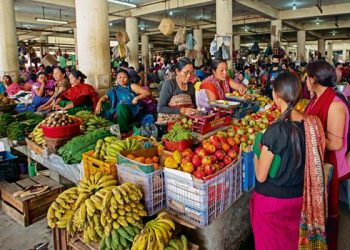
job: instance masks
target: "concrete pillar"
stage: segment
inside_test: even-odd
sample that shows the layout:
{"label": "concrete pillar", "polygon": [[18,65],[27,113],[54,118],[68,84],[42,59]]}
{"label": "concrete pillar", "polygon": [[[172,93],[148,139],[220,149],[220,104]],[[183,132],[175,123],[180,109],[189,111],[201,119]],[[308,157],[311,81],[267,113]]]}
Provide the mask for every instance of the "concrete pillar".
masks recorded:
{"label": "concrete pillar", "polygon": [[327,56],[327,61],[331,64],[333,65],[333,45],[332,43],[328,43]]}
{"label": "concrete pillar", "polygon": [[306,34],[305,30],[301,30],[297,31],[297,60],[306,60],[305,49],[305,44]]}
{"label": "concrete pillar", "polygon": [[19,78],[18,77],[19,69],[18,58],[17,43],[16,30],[15,13],[14,4],[14,0],[4,0],[0,2],[0,77],[2,78],[3,75],[6,74],[10,75],[13,81],[17,82]]}
{"label": "concrete pillar", "polygon": [[135,68],[135,70],[138,70],[139,64],[139,51],[138,24],[138,19],[134,17],[130,17],[125,19],[126,29],[127,32],[130,39],[130,40],[127,45],[128,46],[130,50],[130,54],[128,59],[129,65]]}
{"label": "concrete pillar", "polygon": [[152,53],[154,46],[154,44],[153,43],[149,43],[149,65],[150,67],[153,66],[153,51]]}
{"label": "concrete pillar", "polygon": [[47,47],[43,45],[42,44],[44,44],[48,43],[48,37],[47,35],[43,35],[39,37],[38,41],[41,43],[40,50],[41,58],[43,58],[45,53],[46,53],[47,49]]}
{"label": "concrete pillar", "polygon": [[149,36],[147,35],[142,35],[141,38],[141,46],[142,64],[144,65],[145,69],[147,69],[149,65]]}
{"label": "concrete pillar", "polygon": [[279,42],[281,43],[282,31],[282,20],[278,20],[280,19],[271,21],[271,46],[273,46],[274,42],[278,41]]}
{"label": "concrete pillar", "polygon": [[110,87],[110,77],[111,73],[110,60],[109,35],[108,8],[107,0],[75,0],[76,20],[76,37],[78,50],[77,53],[78,57],[77,64],[78,69],[84,73],[87,77],[86,82],[91,84],[97,88],[101,94],[104,92]]}
{"label": "concrete pillar", "polygon": [[202,45],[203,44],[202,29],[194,29],[193,31],[194,41],[195,39],[194,50],[196,51],[195,66],[199,66],[203,64]]}
{"label": "concrete pillar", "polygon": [[324,57],[325,55],[325,40],[323,39],[318,39],[318,52],[321,53],[321,57]]}
{"label": "concrete pillar", "polygon": [[288,44],[284,46],[285,53],[288,58],[289,56],[289,45]]}
{"label": "concrete pillar", "polygon": [[241,39],[240,35],[235,35],[234,38],[234,43],[233,41],[234,46],[234,50],[236,51],[240,50]]}
{"label": "concrete pillar", "polygon": [[[229,38],[230,42],[226,44],[230,49],[230,56],[232,56],[232,20],[233,13],[232,8],[232,0],[216,0],[216,34],[218,35],[217,40],[218,47],[221,46],[223,41],[223,37],[226,36]],[[228,68],[232,68],[232,64],[230,59],[230,61],[227,61],[228,67]]]}
{"label": "concrete pillar", "polygon": [[347,60],[348,56],[348,55],[346,47],[345,49],[344,47],[342,55],[343,59],[344,64],[346,60]]}

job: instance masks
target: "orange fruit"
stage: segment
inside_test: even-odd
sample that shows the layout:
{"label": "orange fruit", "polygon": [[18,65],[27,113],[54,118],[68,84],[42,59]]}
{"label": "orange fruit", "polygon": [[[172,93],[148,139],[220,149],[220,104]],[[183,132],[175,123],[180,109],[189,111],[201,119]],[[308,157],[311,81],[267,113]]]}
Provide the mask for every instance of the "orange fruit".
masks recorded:
{"label": "orange fruit", "polygon": [[134,160],[143,164],[145,163],[145,158],[141,156],[141,157],[134,158],[136,159]]}
{"label": "orange fruit", "polygon": [[152,164],[153,162],[152,158],[148,157],[150,158],[146,158],[145,160],[145,164]]}
{"label": "orange fruit", "polygon": [[135,156],[132,154],[129,154],[126,156],[128,159],[135,160]]}
{"label": "orange fruit", "polygon": [[159,157],[157,156],[153,156],[152,161],[153,159],[153,163],[158,163],[159,161]]}
{"label": "orange fruit", "polygon": [[160,169],[160,165],[158,163],[154,163],[153,165],[155,170],[159,170]]}

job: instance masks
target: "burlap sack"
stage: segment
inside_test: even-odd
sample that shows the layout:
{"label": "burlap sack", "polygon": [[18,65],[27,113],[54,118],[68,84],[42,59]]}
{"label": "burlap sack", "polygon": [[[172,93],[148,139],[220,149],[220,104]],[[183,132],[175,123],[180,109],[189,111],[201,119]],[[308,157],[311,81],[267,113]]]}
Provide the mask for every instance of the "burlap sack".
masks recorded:
{"label": "burlap sack", "polygon": [[158,28],[162,33],[163,35],[168,36],[172,35],[173,32],[175,28],[175,25],[171,18],[165,17],[161,20],[160,24]]}

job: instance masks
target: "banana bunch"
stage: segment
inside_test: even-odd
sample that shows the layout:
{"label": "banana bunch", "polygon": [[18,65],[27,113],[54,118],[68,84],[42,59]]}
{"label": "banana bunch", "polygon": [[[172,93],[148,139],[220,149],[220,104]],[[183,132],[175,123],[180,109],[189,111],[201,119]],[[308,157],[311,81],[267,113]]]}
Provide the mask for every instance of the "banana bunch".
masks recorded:
{"label": "banana bunch", "polygon": [[122,151],[129,150],[136,150],[141,148],[141,143],[134,139],[130,139],[128,138],[125,140],[121,140],[117,137],[113,136],[110,136],[103,139],[98,140],[95,147],[95,151],[93,157],[101,160],[108,163],[116,163],[116,159],[118,154]]}
{"label": "banana bunch", "polygon": [[95,129],[103,128],[107,127],[111,125],[110,121],[102,117],[96,116],[95,115],[85,123],[86,129],[87,132],[97,130]]}
{"label": "banana bunch", "polygon": [[45,142],[43,131],[41,127],[39,126],[42,124],[38,124],[29,135],[28,138],[32,141],[36,143],[38,145],[42,147],[46,147],[46,140]]}
{"label": "banana bunch", "polygon": [[135,238],[131,250],[143,250],[147,249],[158,250],[163,250],[167,244],[168,244],[175,229],[175,224],[170,218],[168,214],[164,212],[161,212],[156,219],[150,221],[146,224],[144,229]]}
{"label": "banana bunch", "polygon": [[257,101],[259,101],[260,105],[260,107],[264,107],[271,102],[271,99],[265,96],[259,95],[256,96]]}
{"label": "banana bunch", "polygon": [[134,238],[140,231],[137,227],[128,225],[127,227],[120,227],[117,229],[112,229],[110,235],[107,235],[102,238],[100,243],[99,250],[112,249],[112,250],[125,249],[130,249]]}
{"label": "banana bunch", "polygon": [[61,193],[51,205],[48,210],[47,217],[48,224],[50,228],[59,227],[57,228],[66,229],[72,236],[76,232],[77,228],[73,223],[73,218],[75,210],[75,204],[78,197],[78,190],[76,186],[72,188],[68,189]]}
{"label": "banana bunch", "polygon": [[92,112],[85,110],[83,110],[78,112],[74,115],[79,118],[83,121],[80,126],[80,130],[82,131],[86,131],[87,127],[86,122],[94,117],[94,114]]}
{"label": "banana bunch", "polygon": [[181,235],[180,239],[171,239],[168,244],[165,248],[164,250],[188,250],[188,241],[185,235]]}

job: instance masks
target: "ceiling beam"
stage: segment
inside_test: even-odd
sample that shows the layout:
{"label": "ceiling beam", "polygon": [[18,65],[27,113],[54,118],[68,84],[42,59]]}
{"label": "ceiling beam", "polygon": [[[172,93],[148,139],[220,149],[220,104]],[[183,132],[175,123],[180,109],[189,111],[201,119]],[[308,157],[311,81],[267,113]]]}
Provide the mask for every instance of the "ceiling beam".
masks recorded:
{"label": "ceiling beam", "polygon": [[[289,27],[293,28],[297,30],[304,30],[304,27],[301,25],[293,21],[283,21],[284,24]],[[312,31],[308,30],[310,31],[307,31],[307,34],[311,35],[319,39],[320,38],[322,38],[322,35],[316,32]]]}
{"label": "ceiling beam", "polygon": [[279,11],[269,5],[257,0],[237,0],[234,2],[236,2],[244,6],[254,10],[258,12],[260,14],[267,17],[274,19],[278,19],[279,17]]}
{"label": "ceiling beam", "polygon": [[320,13],[319,9],[315,6],[315,7],[302,8],[295,10],[283,10],[279,11],[279,18],[283,20],[294,19],[300,19],[314,17],[330,16],[335,15],[349,14],[350,10],[350,3],[344,3],[342,4],[338,4],[326,5],[322,6],[323,13]]}
{"label": "ceiling beam", "polygon": [[350,28],[350,20],[338,21],[338,27],[336,26],[334,21],[332,22],[320,22],[318,26],[316,23],[316,22],[312,24],[304,24],[303,26],[305,30],[320,30],[331,29],[346,28]]}
{"label": "ceiling beam", "polygon": [[70,8],[75,8],[75,0],[58,0],[60,1],[54,0],[30,0],[33,2],[39,3],[45,5],[49,5],[62,6]]}

